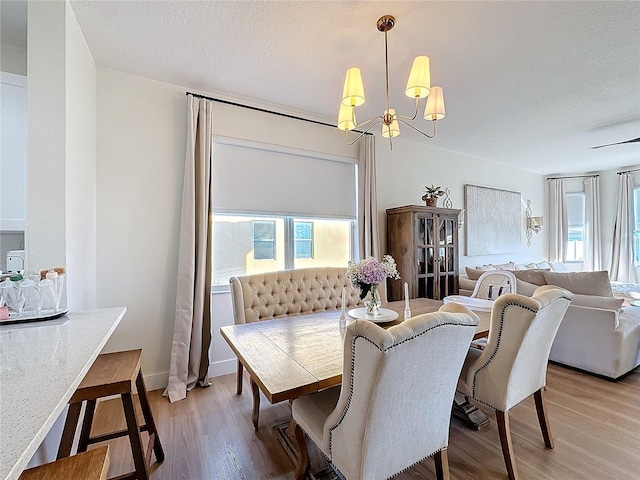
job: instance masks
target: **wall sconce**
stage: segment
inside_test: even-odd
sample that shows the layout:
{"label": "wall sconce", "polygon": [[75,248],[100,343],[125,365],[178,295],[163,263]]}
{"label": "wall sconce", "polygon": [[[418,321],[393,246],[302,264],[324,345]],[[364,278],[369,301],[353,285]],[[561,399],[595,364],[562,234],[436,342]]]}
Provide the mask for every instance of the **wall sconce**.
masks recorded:
{"label": "wall sconce", "polygon": [[527,206],[525,211],[526,215],[526,229],[527,245],[530,246],[530,240],[533,232],[538,233],[542,229],[543,223],[543,217],[539,216],[532,216],[531,201],[527,199]]}

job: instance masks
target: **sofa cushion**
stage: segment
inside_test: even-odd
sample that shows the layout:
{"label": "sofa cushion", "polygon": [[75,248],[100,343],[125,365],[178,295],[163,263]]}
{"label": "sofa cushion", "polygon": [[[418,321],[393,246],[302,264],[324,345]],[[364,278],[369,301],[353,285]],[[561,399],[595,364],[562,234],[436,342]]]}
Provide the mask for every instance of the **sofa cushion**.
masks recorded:
{"label": "sofa cushion", "polygon": [[539,285],[533,284],[516,278],[516,293],[530,297],[534,294],[535,290],[539,287]]}
{"label": "sofa cushion", "polygon": [[517,279],[539,286],[547,284],[544,275],[544,271],[551,271],[547,268],[545,269],[517,270],[513,272]]}
{"label": "sofa cushion", "polygon": [[556,272],[542,272],[548,285],[555,285],[570,291],[575,294],[592,295],[612,297],[612,292],[608,271],[598,271],[596,272],[566,272],[562,273]]}
{"label": "sofa cushion", "polygon": [[484,273],[485,273],[485,270],[481,270],[476,268],[475,269],[470,267],[465,267],[468,279],[474,281],[478,280],[480,276]]}
{"label": "sofa cushion", "polygon": [[572,305],[576,305],[620,311],[624,302],[624,299],[606,296],[587,295],[579,294],[574,294]]}

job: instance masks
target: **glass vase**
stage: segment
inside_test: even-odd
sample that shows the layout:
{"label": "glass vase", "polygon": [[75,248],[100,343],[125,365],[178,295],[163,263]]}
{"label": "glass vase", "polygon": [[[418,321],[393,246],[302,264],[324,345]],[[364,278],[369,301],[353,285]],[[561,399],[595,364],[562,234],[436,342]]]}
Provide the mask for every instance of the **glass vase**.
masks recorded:
{"label": "glass vase", "polygon": [[381,300],[379,290],[379,284],[372,284],[369,291],[365,297],[364,301],[364,305],[366,309],[366,313],[369,315],[379,315],[380,313]]}

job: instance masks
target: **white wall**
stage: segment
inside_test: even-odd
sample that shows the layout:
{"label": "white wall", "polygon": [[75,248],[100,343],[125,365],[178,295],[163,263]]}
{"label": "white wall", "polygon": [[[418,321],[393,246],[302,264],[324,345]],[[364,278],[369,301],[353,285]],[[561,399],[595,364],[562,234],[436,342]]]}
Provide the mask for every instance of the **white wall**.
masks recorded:
{"label": "white wall", "polygon": [[[153,81],[99,67],[97,74],[97,213],[98,306],[126,305],[129,311],[107,345],[107,349],[112,351],[130,348],[144,348],[143,367],[149,389],[166,386],[174,324],[179,221],[186,142],[186,88]],[[214,134],[350,157],[358,156],[356,147],[347,147],[340,132],[334,129],[217,103],[214,109]],[[233,324],[229,294],[215,295],[213,300],[211,374],[229,373],[234,369],[233,355],[219,335],[219,326]],[[252,192],[237,192],[243,196]]]}
{"label": "white wall", "polygon": [[[377,135],[376,145],[378,203],[381,233],[381,244],[383,251],[386,246],[386,220],[385,209],[405,205],[425,205],[421,199],[426,185],[434,184],[443,188],[450,187],[454,208],[464,208],[464,185],[469,184],[521,192],[523,202],[530,198],[534,215],[543,215],[545,202],[544,191],[544,181],[542,176],[456,153],[447,151],[400,137],[394,140],[393,151],[389,149],[388,142]],[[545,229],[531,237],[531,247],[527,246],[525,231],[525,205],[522,205],[522,215],[521,244],[518,252],[500,255],[474,256],[466,256],[465,227],[460,230],[460,270],[464,273],[464,267],[492,263],[541,261],[547,257]],[[439,197],[438,206],[442,206],[444,197]]]}
{"label": "white wall", "polygon": [[76,309],[88,309],[96,307],[96,70],[92,57],[71,7],[67,3],[66,14],[66,80],[65,84],[66,126],[66,145],[64,194],[66,205],[66,267],[68,271],[68,304]]}
{"label": "white wall", "polygon": [[[179,216],[182,190],[184,154],[186,142],[186,88],[153,81],[107,69],[97,68],[97,216],[98,306],[127,305],[128,312],[108,344],[106,349],[144,348],[143,368],[150,388],[160,388],[166,383],[174,321]],[[454,205],[463,206],[463,184],[468,183],[521,191],[524,199],[531,198],[536,212],[543,209],[543,178],[539,176],[412,142],[394,143],[394,153],[389,153],[386,144],[377,145],[379,206],[380,216],[384,221],[384,209],[405,204],[421,204],[423,185],[433,183],[451,187]],[[357,148],[345,146],[341,132],[334,129],[222,104],[214,104],[214,134],[350,157],[357,157]],[[233,371],[235,358],[218,333],[219,327],[233,322],[229,294],[213,295],[211,374],[221,374]],[[533,237],[532,247],[527,247],[523,229],[523,246],[518,254],[486,257],[461,257],[461,265],[493,262],[536,260],[545,258],[543,233]],[[383,242],[386,224],[381,224]],[[252,192],[238,192],[250,196]]]}
{"label": "white wall", "polygon": [[27,221],[26,244],[28,269],[48,268],[66,265],[65,173],[66,169],[66,97],[65,2],[28,2],[28,128]]}
{"label": "white wall", "polygon": [[27,76],[27,49],[4,43],[0,43],[0,70],[6,72]]}
{"label": "white wall", "polygon": [[[28,9],[28,108],[29,122],[28,145],[28,223],[26,241],[29,270],[66,265],[68,276],[68,303],[75,311],[95,307],[96,288],[95,213],[95,66],[70,4],[66,2],[29,2]],[[56,422],[29,463],[32,466],[55,460],[66,412],[66,408]]]}

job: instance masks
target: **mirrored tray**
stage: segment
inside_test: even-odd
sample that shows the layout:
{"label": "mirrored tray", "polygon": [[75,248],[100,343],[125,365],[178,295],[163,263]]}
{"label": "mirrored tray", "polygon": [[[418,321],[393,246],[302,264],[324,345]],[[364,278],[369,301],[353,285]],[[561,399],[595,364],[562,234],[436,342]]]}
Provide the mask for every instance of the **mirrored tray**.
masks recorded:
{"label": "mirrored tray", "polygon": [[378,315],[371,315],[366,313],[366,308],[361,308],[349,310],[348,314],[351,318],[358,319],[363,319],[371,321],[375,323],[384,323],[392,321],[398,319],[398,313],[389,309],[379,308],[380,314]]}
{"label": "mirrored tray", "polygon": [[33,322],[50,320],[58,318],[69,312],[69,308],[65,308],[56,312],[52,312],[42,313],[40,315],[26,316],[19,316],[14,312],[9,312],[9,318],[5,320],[0,320],[0,325]]}

